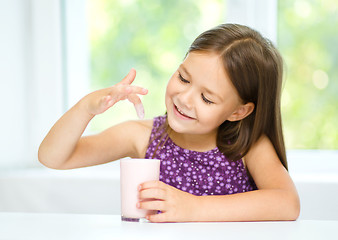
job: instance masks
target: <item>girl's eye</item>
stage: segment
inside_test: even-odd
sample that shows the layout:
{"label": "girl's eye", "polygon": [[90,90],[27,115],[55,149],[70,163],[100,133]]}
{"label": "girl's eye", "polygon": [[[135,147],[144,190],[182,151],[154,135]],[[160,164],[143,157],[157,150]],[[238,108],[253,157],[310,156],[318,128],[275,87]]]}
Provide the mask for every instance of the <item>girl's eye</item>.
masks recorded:
{"label": "girl's eye", "polygon": [[189,81],[183,78],[181,74],[179,72],[179,78],[181,82],[185,83],[189,83]]}
{"label": "girl's eye", "polygon": [[212,104],[215,103],[211,101],[206,98],[202,92],[201,96],[204,102],[208,104]]}

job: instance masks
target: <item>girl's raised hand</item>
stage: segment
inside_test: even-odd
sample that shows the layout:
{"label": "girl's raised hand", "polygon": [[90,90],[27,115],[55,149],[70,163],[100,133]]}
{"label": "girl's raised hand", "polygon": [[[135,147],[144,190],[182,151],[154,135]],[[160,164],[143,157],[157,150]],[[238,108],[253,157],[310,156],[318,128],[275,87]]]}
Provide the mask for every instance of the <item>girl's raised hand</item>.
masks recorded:
{"label": "girl's raised hand", "polygon": [[136,110],[139,118],[144,118],[144,111],[143,106],[138,94],[142,95],[146,95],[149,91],[147,89],[137,86],[131,85],[135,78],[136,74],[135,68],[130,70],[130,71],[124,79],[111,87],[95,91],[91,93],[86,96],[81,100],[84,104],[89,114],[93,116],[100,114],[104,112],[115,104],[119,101],[127,99],[134,104]]}
{"label": "girl's raised hand", "polygon": [[191,194],[180,190],[164,183],[160,181],[151,181],[143,183],[139,186],[139,200],[137,207],[141,209],[152,210],[157,210],[161,212],[153,215],[149,215],[145,218],[152,222],[181,222],[192,221],[196,220],[195,217],[196,210],[198,207],[197,196]]}

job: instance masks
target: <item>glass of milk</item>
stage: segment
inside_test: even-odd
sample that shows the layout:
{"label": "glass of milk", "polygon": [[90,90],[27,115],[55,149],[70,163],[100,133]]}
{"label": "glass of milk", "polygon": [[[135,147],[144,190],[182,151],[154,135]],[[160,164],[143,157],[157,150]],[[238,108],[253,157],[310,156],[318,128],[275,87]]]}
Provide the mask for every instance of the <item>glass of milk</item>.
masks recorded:
{"label": "glass of milk", "polygon": [[149,211],[142,209],[138,209],[136,206],[139,200],[138,195],[138,186],[146,181],[159,180],[160,160],[154,159],[136,159],[126,158],[120,160],[120,173],[121,195],[121,220],[126,221],[139,222],[146,221],[145,218],[147,214],[153,214],[158,211]]}

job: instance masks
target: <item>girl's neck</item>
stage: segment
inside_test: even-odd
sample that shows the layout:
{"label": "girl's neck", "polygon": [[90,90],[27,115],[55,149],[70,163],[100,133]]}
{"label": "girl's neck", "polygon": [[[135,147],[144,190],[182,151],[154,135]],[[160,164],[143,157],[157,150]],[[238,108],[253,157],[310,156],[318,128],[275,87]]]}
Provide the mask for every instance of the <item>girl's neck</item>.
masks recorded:
{"label": "girl's neck", "polygon": [[194,151],[203,152],[211,150],[215,148],[216,148],[216,140],[217,132],[213,133],[200,135],[194,134],[187,134],[177,133],[171,129],[167,132],[172,141],[177,145],[182,148]]}

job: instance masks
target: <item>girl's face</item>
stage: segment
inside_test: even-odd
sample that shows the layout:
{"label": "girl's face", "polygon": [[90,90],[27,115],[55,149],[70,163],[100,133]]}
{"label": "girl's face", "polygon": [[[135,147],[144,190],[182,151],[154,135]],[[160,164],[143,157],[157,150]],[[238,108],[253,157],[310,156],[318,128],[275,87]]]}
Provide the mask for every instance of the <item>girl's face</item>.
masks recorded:
{"label": "girl's face", "polygon": [[217,54],[205,52],[191,52],[189,54],[170,79],[167,86],[165,100],[167,111],[168,122],[170,126],[175,132],[189,134],[216,134],[219,126],[226,120],[234,120],[236,113],[242,104],[235,88],[232,84],[225,71],[222,61]]}

